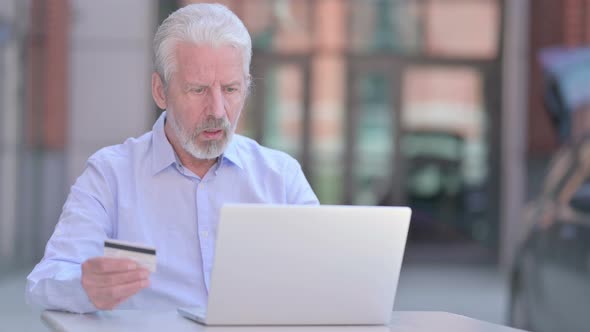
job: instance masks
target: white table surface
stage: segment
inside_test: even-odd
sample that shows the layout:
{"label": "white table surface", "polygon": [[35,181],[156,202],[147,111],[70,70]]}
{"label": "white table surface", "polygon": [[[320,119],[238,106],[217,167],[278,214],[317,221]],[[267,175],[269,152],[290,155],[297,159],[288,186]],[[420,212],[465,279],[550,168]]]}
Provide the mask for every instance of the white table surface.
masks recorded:
{"label": "white table surface", "polygon": [[51,329],[58,332],[93,332],[97,331],[122,332],[140,331],[145,332],[195,332],[199,331],[216,332],[252,332],[256,331],[267,332],[333,332],[337,331],[350,332],[434,332],[438,331],[461,332],[515,332],[519,330],[470,318],[464,316],[443,312],[426,312],[398,311],[393,313],[392,321],[389,326],[243,326],[229,326],[207,327],[182,317],[175,311],[156,312],[133,310],[117,310],[113,311],[82,315],[55,311],[44,311],[41,316],[44,323]]}

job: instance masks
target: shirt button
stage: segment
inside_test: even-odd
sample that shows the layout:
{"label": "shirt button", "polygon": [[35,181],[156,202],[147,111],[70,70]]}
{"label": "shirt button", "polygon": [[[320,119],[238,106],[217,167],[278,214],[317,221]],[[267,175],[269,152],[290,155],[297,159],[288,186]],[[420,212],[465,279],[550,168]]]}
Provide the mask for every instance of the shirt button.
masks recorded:
{"label": "shirt button", "polygon": [[205,238],[208,236],[208,231],[204,231],[200,232],[201,236]]}

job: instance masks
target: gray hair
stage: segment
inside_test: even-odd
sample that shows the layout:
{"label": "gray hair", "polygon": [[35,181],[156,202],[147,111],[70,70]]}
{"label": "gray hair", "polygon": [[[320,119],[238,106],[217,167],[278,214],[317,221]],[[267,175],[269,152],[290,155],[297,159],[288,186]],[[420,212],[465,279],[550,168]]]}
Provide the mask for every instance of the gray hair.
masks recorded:
{"label": "gray hair", "polygon": [[220,4],[208,4],[202,3],[188,5],[179,9],[167,17],[159,27],[154,38],[154,50],[155,56],[154,67],[166,87],[176,69],[175,49],[177,42],[189,42],[201,45],[206,44],[216,47],[227,45],[240,49],[243,59],[243,68],[247,83],[249,86],[249,70],[252,54],[252,45],[250,36],[242,21],[231,11],[226,7]]}

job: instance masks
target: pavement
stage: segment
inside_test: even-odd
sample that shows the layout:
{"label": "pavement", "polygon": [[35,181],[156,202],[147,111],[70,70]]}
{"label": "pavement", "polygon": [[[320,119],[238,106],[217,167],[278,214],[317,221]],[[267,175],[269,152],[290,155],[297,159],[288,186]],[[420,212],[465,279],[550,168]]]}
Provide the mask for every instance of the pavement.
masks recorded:
{"label": "pavement", "polygon": [[2,325],[0,330],[5,331],[21,331],[26,332],[49,331],[40,320],[40,310],[31,309],[25,302],[24,296],[25,282],[26,277],[30,269],[22,269],[5,271],[5,268],[0,275],[0,321]]}
{"label": "pavement", "polygon": [[506,317],[508,301],[508,280],[502,272],[492,265],[470,264],[450,264],[432,263],[422,264],[405,264],[402,270],[395,302],[394,310],[428,311],[442,311],[454,313],[502,325],[506,324]]}

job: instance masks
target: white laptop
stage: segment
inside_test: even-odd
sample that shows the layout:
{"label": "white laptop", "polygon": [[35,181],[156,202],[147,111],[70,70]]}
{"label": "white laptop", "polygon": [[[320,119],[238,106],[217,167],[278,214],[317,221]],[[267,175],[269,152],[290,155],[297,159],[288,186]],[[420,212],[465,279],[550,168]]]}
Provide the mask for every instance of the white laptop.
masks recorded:
{"label": "white laptop", "polygon": [[234,204],[222,206],[207,308],[178,308],[178,312],[185,317],[207,325],[382,325],[390,322],[408,232],[411,210],[406,207],[315,206],[262,205],[253,204]]}

